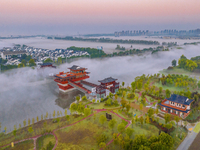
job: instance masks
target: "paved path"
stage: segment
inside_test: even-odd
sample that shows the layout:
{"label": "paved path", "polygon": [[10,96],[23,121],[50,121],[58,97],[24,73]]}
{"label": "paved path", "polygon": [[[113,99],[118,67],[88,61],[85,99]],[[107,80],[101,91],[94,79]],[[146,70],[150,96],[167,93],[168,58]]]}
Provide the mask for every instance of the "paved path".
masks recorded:
{"label": "paved path", "polygon": [[188,134],[184,140],[179,146],[177,149],[178,150],[188,150],[188,149],[196,137],[198,133],[196,133],[192,131],[193,132],[189,133]]}

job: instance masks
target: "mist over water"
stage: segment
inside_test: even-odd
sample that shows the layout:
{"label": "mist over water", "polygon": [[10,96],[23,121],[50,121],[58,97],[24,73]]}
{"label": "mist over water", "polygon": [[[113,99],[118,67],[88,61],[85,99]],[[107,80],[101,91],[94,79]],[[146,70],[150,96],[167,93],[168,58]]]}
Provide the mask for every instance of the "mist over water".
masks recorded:
{"label": "mist over water", "polygon": [[166,68],[171,65],[171,61],[174,59],[178,60],[183,53],[187,58],[189,58],[200,55],[200,45],[195,46],[186,46],[182,49],[170,49],[170,51],[164,51],[153,55],[137,56],[130,56],[118,57],[99,59],[81,59],[73,61],[73,62],[60,65],[57,69],[50,69],[40,70],[28,68],[23,68],[11,70],[0,74],[0,121],[2,124],[2,130],[7,125],[8,132],[12,130],[14,124],[19,125],[20,122],[23,127],[23,120],[30,118],[30,119],[35,118],[39,115],[39,119],[42,113],[44,116],[47,112],[52,114],[54,110],[59,111],[64,111],[62,107],[66,108],[73,101],[75,94],[81,94],[81,92],[76,91],[60,98],[57,83],[53,82],[53,78],[45,78],[51,73],[57,73],[60,71],[68,71],[68,68],[74,65],[78,65],[82,67],[86,67],[90,73],[90,77],[88,81],[96,83],[100,80],[109,77],[117,78],[120,83],[123,81],[129,86],[134,79],[134,78],[143,74],[152,74],[157,73],[161,70]]}

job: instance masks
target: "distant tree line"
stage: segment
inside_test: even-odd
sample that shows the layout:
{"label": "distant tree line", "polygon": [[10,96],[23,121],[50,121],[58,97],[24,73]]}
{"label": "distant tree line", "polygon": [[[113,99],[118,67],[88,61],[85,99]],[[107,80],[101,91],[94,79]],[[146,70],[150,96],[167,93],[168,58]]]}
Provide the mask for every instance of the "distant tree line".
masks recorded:
{"label": "distant tree line", "polygon": [[117,39],[103,38],[97,39],[99,38],[83,38],[77,37],[67,36],[63,38],[61,37],[56,37],[53,39],[60,40],[66,40],[81,41],[86,41],[95,42],[110,43],[117,43],[132,44],[137,44],[152,45],[159,45],[161,44],[157,41],[153,41],[139,40],[130,40],[132,39],[127,40]]}

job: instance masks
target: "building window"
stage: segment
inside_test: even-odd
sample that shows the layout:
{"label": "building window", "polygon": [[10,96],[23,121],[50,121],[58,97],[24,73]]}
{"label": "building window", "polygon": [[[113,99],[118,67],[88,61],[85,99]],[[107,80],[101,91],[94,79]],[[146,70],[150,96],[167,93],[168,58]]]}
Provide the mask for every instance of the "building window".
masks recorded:
{"label": "building window", "polygon": [[171,108],[170,112],[172,113],[173,111]]}
{"label": "building window", "polygon": [[164,110],[165,110],[165,107],[161,108]]}

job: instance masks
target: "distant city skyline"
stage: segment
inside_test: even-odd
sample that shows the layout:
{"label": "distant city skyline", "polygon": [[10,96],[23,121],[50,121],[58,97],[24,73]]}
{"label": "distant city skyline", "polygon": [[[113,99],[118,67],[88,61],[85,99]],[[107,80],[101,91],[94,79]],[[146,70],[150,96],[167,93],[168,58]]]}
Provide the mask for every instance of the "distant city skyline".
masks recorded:
{"label": "distant city skyline", "polygon": [[7,0],[5,1],[0,1],[0,36],[7,35],[28,35],[32,34],[65,35],[87,34],[96,33],[113,33],[114,31],[127,30],[162,30],[167,29],[188,30],[200,28],[200,0],[124,0],[36,0],[32,1],[22,0]]}

